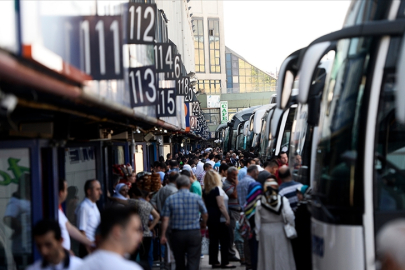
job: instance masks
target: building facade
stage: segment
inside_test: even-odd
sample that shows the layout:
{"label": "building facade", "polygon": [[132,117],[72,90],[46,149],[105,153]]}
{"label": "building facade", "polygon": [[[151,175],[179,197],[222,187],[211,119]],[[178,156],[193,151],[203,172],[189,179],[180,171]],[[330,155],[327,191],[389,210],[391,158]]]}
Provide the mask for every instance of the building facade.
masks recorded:
{"label": "building facade", "polygon": [[251,64],[244,58],[226,46],[226,68],[227,92],[228,94],[237,93],[267,92],[275,92],[276,82],[276,78],[254,66]]}
{"label": "building facade", "polygon": [[195,73],[198,81],[195,86],[195,90],[198,94],[219,95],[226,92],[226,78],[225,55],[224,20],[223,1],[208,1],[194,0],[189,2],[194,34],[194,51]]}
{"label": "building facade", "polygon": [[251,64],[243,57],[229,48],[225,46],[224,19],[223,1],[208,1],[194,0],[189,2],[193,28],[194,38],[194,52],[195,72],[196,76],[195,89],[205,118],[210,132],[214,131],[221,121],[220,112],[220,102],[225,100],[228,104],[228,120],[237,112],[241,110],[252,106],[268,104],[272,96],[275,92],[276,78],[258,68]]}

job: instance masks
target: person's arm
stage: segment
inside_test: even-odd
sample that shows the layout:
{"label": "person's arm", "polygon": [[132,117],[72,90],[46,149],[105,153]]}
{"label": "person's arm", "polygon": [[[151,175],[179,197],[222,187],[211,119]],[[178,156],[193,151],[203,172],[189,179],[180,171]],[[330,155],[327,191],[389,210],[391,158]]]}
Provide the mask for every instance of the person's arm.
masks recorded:
{"label": "person's arm", "polygon": [[155,209],[152,209],[151,213],[153,217],[153,221],[152,222],[149,226],[149,230],[152,231],[153,231],[154,228],[158,223],[160,219],[160,215],[158,213]]}
{"label": "person's arm", "polygon": [[205,228],[206,228],[207,221],[208,219],[208,215],[207,213],[203,213],[201,216],[202,220],[202,227]]}
{"label": "person's arm", "polygon": [[256,206],[256,212],[254,216],[255,220],[255,230],[254,228],[256,235],[256,240],[259,241],[259,236],[261,225],[261,219],[259,211],[260,211],[261,207],[261,202],[259,199]]}
{"label": "person's arm", "polygon": [[162,245],[166,244],[167,240],[166,237],[166,233],[169,221],[169,217],[163,217],[162,220],[162,226],[161,241],[160,241]]}
{"label": "person's arm", "polygon": [[216,197],[217,204],[221,213],[222,213],[226,220],[225,224],[228,226],[230,223],[230,218],[228,214],[227,210],[225,206],[223,197],[219,195]]}
{"label": "person's arm", "polygon": [[110,197],[110,199],[114,201],[124,205],[127,206],[129,205],[128,200],[124,200],[119,198],[114,197]]}
{"label": "person's arm", "polygon": [[86,246],[91,247],[93,244],[86,236],[68,221],[66,223],[66,228],[69,234],[72,238]]}
{"label": "person's arm", "polygon": [[292,225],[293,226],[295,226],[295,220],[294,222],[295,216],[293,210],[292,210],[288,199],[284,197],[281,198],[285,201],[283,201],[283,205],[285,217],[288,223]]}

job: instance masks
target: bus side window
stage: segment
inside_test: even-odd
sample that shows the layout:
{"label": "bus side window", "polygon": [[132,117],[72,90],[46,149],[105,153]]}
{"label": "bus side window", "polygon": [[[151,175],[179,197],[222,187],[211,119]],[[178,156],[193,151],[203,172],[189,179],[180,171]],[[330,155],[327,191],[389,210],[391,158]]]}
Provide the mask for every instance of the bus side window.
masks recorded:
{"label": "bus side window", "polygon": [[377,143],[376,148],[377,155],[375,164],[376,176],[377,199],[375,207],[381,211],[405,210],[405,126],[398,123],[395,118],[395,100],[394,77],[388,74],[385,80],[381,96],[378,117]]}

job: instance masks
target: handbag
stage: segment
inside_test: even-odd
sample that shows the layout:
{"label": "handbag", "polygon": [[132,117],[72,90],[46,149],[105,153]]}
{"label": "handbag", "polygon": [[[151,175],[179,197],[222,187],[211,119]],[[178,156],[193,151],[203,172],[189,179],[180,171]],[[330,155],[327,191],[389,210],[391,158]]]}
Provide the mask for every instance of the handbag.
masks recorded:
{"label": "handbag", "polygon": [[285,216],[284,206],[283,205],[282,214],[284,222],[284,230],[287,238],[289,239],[293,239],[297,237],[297,233],[295,227],[293,225],[289,224]]}

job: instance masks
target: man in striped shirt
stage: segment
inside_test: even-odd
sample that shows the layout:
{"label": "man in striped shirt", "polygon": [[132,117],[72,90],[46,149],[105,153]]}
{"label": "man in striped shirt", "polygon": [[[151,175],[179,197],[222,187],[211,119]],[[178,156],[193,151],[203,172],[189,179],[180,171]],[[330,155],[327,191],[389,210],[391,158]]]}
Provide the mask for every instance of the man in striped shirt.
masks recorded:
{"label": "man in striped shirt", "polygon": [[284,196],[289,200],[290,205],[294,212],[296,210],[298,202],[298,200],[296,192],[297,188],[301,188],[303,184],[294,181],[292,180],[292,176],[289,167],[285,165],[284,165],[280,167],[279,172],[279,177],[282,182],[282,183],[279,188],[279,195]]}

